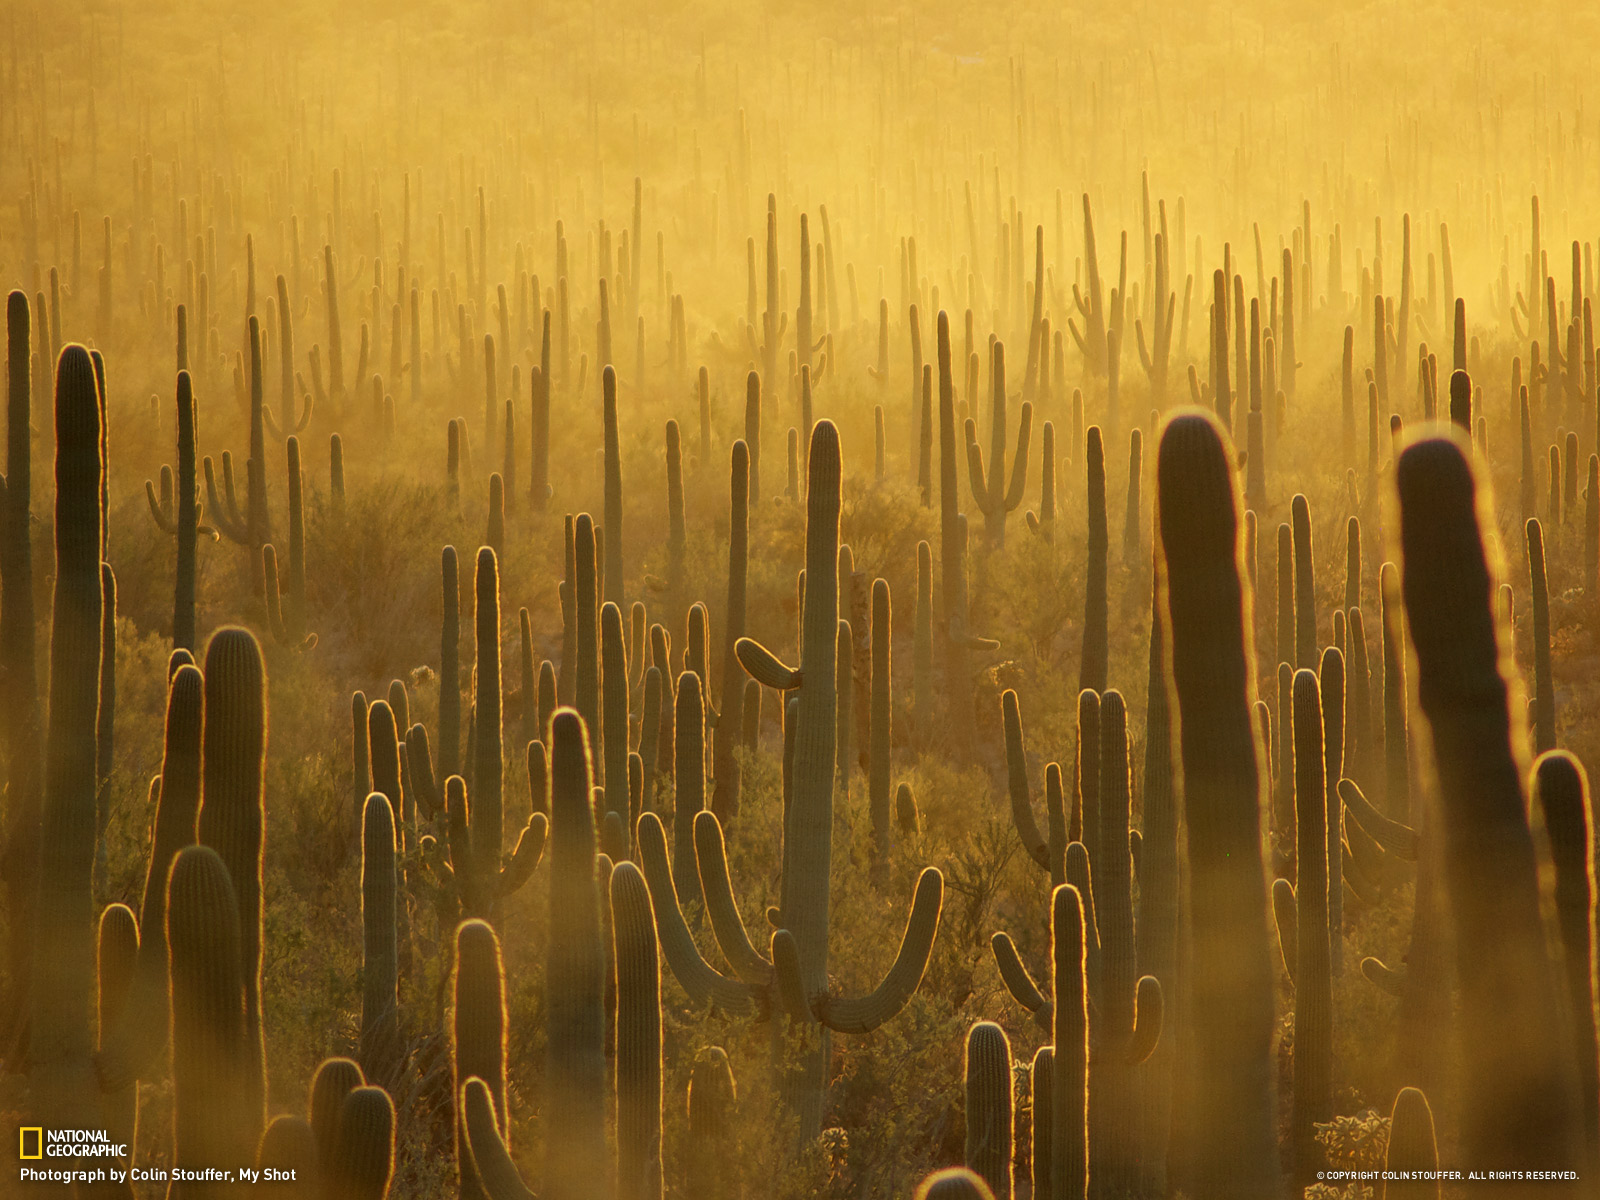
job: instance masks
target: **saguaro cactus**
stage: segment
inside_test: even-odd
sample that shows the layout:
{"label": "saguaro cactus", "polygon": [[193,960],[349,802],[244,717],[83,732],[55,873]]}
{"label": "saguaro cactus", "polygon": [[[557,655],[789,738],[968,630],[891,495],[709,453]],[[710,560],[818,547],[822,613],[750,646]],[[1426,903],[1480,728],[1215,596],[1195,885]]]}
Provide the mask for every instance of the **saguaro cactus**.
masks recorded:
{"label": "saguaro cactus", "polygon": [[1012,1067],[1010,1046],[1004,1030],[995,1023],[982,1021],[974,1024],[969,1031],[966,1044],[965,1088],[966,1092],[966,1166],[986,1181],[997,1200],[1008,1200],[1012,1196],[1013,1120]]}
{"label": "saguaro cactus", "polygon": [[166,925],[167,882],[173,860],[182,847],[192,844],[200,798],[203,697],[204,682],[200,671],[191,663],[179,666],[169,682],[162,770],[151,786],[157,800],[152,845],[140,912],[141,943],[139,960],[130,994],[110,1035],[102,1026],[98,1071],[102,1089],[115,1092],[130,1080],[145,1075],[165,1045],[168,997]]}
{"label": "saguaro cactus", "polygon": [[1024,402],[1018,428],[1016,449],[1009,486],[1006,480],[1005,465],[1006,412],[1007,406],[1003,344],[996,340],[991,347],[991,376],[993,383],[991,442],[987,476],[982,452],[977,441],[974,422],[969,418],[965,426],[969,481],[975,505],[984,516],[986,537],[991,549],[1003,549],[1006,516],[1020,506],[1026,486],[1029,444],[1033,412],[1031,403]]}
{"label": "saguaro cactus", "polygon": [[43,806],[38,846],[39,864],[35,944],[49,950],[36,961],[29,1054],[36,1111],[42,1123],[66,1126],[94,1111],[93,1016],[95,937],[91,884],[96,842],[96,749],[101,660],[101,491],[103,470],[99,393],[89,352],[76,344],[63,349],[57,368],[55,403],[56,458],[55,577],[50,654],[50,712],[45,744]]}
{"label": "saguaro cactus", "polygon": [[1596,1061],[1594,881],[1591,804],[1586,773],[1576,757],[1557,750],[1540,756],[1534,766],[1534,790],[1542,808],[1556,874],[1555,897],[1571,1018],[1571,1057],[1577,1068],[1584,1115],[1585,1171],[1600,1170],[1600,1076]]}
{"label": "saguaro cactus", "polygon": [[457,1104],[455,1131],[460,1200],[498,1196],[480,1177],[468,1146],[468,1114],[460,1096],[468,1078],[483,1080],[494,1096],[498,1131],[502,1139],[509,1139],[505,1064],[507,1040],[504,976],[499,941],[492,928],[482,920],[470,919],[461,923],[456,932],[456,955],[451,1061]]}
{"label": "saguaro cactus", "polygon": [[648,1200],[662,1195],[662,1019],[656,926],[644,877],[632,862],[621,862],[613,869],[610,886],[612,919],[614,923],[617,987],[617,1059],[616,1137],[617,1195]]}
{"label": "saguaro cactus", "polygon": [[202,801],[196,825],[197,841],[216,850],[227,867],[237,901],[242,975],[249,1057],[249,1102],[257,1135],[265,1119],[265,1048],[260,1000],[263,918],[261,909],[262,857],[265,816],[263,777],[268,717],[266,678],[259,644],[248,630],[226,626],[213,634],[207,649],[205,671],[205,721],[202,754]]}
{"label": "saguaro cactus", "polygon": [[396,839],[394,813],[387,796],[373,792],[365,805],[362,864],[363,988],[360,1046],[362,1066],[366,1079],[391,1080],[398,1065],[399,1045]]}
{"label": "saguaro cactus", "polygon": [[1086,433],[1087,504],[1087,564],[1085,570],[1085,604],[1079,688],[1103,692],[1107,685],[1109,666],[1108,556],[1109,552],[1104,454],[1100,427],[1092,425]]}
{"label": "saguaro cactus", "polygon": [[1318,677],[1310,670],[1299,670],[1293,678],[1293,738],[1297,833],[1297,861],[1295,957],[1294,1093],[1291,1119],[1296,1186],[1308,1186],[1324,1158],[1315,1138],[1317,1123],[1329,1121],[1332,1109],[1333,1004],[1329,892],[1331,887],[1324,776],[1323,714]]}
{"label": "saguaro cactus", "polygon": [[0,1055],[8,1055],[17,1043],[13,1033],[26,1018],[37,894],[41,809],[39,732],[41,720],[38,699],[32,569],[31,450],[32,394],[29,305],[25,293],[15,290],[7,297],[7,460],[0,539],[0,668],[7,681],[3,702],[9,767],[8,810],[0,868],[5,880],[9,921],[7,963],[6,1017],[0,1017]]}
{"label": "saguaro cactus", "polygon": [[[813,428],[809,466],[806,585],[803,604],[802,664],[798,673],[748,638],[739,643],[742,662],[767,664],[750,672],[758,679],[766,675],[797,689],[791,803],[785,824],[783,898],[778,915],[784,926],[772,937],[773,966],[790,1015],[814,1020],[822,1026],[817,1040],[807,1047],[795,1093],[802,1137],[814,1138],[820,1130],[828,1031],[867,1033],[900,1011],[920,982],[932,948],[942,901],[943,876],[931,867],[922,873],[901,948],[878,989],[860,999],[829,996],[827,968],[836,695],[834,686],[837,649],[837,577],[841,463],[838,431],[830,421],[822,420]],[[730,963],[747,959],[748,939],[729,937],[726,927],[716,931]],[[697,829],[697,847],[704,878],[707,860]]]}
{"label": "saguaro cactus", "polygon": [[1066,884],[1056,887],[1051,898],[1052,990],[1056,999],[1052,1015],[1053,1058],[1051,1079],[1050,1182],[1050,1200],[1086,1200],[1089,1182],[1089,1070],[1090,1058],[1089,1003],[1086,970],[1087,932],[1083,899],[1076,886]]}
{"label": "saguaro cactus", "polygon": [[1417,660],[1419,705],[1432,728],[1438,774],[1445,867],[1462,964],[1459,1033],[1463,1058],[1461,1152],[1512,1169],[1578,1168],[1582,1152],[1577,1126],[1581,1108],[1560,1032],[1556,986],[1543,940],[1534,854],[1518,757],[1524,752],[1526,733],[1520,705],[1512,702],[1511,640],[1500,629],[1494,611],[1496,548],[1485,540],[1488,489],[1476,480],[1467,449],[1452,439],[1435,436],[1404,449],[1397,464],[1404,599]]}
{"label": "saguaro cactus", "polygon": [[1097,1195],[1115,1195],[1136,1187],[1135,1169],[1139,1160],[1140,1096],[1135,1068],[1149,1057],[1162,1027],[1162,986],[1152,977],[1139,978],[1136,957],[1129,818],[1131,795],[1126,708],[1120,693],[1109,689],[1100,700],[1100,848],[1094,860],[1095,903],[1102,961],[1097,1038],[1101,1052],[1093,1074],[1101,1110],[1092,1123],[1097,1136],[1091,1163]]}
{"label": "saguaro cactus", "polygon": [[596,837],[591,799],[592,764],[586,727],[576,711],[557,710],[551,729],[551,920],[546,962],[547,1060],[545,1082],[548,1117],[546,1143],[550,1149],[543,1195],[554,1200],[585,1200],[596,1195],[595,1168],[604,1158],[605,1117],[604,992],[606,971],[600,930],[600,900],[596,878]]}
{"label": "saguaro cactus", "polygon": [[1247,596],[1241,583],[1238,502],[1227,441],[1213,417],[1186,411],[1168,421],[1158,452],[1158,513],[1167,574],[1167,602],[1172,638],[1172,686],[1177,696],[1193,897],[1192,1020],[1196,1033],[1193,1069],[1205,1084],[1207,1100],[1192,1116],[1193,1194],[1198,1199],[1279,1196],[1281,1189],[1274,1134],[1272,1042],[1273,1014],[1265,878],[1260,852],[1261,783],[1252,720],[1254,670]]}
{"label": "saguaro cactus", "polygon": [[175,857],[168,886],[167,927],[171,1008],[174,1162],[252,1162],[262,1127],[259,1042],[250,1034],[245,999],[245,975],[239,910],[227,866],[214,849],[190,845]]}
{"label": "saguaro cactus", "polygon": [[745,442],[737,440],[731,450],[727,603],[723,621],[723,642],[719,665],[718,698],[722,714],[713,731],[713,771],[715,782],[711,808],[725,824],[739,815],[741,788],[740,768],[736,751],[740,731],[732,716],[742,705],[746,675],[738,660],[734,646],[745,633],[748,556],[749,454]]}
{"label": "saguaro cactus", "polygon": [[739,1193],[737,1166],[732,1153],[732,1120],[737,1100],[736,1088],[726,1052],[720,1047],[710,1047],[693,1065],[688,1092],[688,1144],[686,1160],[685,1188],[688,1194],[710,1200],[737,1200]]}

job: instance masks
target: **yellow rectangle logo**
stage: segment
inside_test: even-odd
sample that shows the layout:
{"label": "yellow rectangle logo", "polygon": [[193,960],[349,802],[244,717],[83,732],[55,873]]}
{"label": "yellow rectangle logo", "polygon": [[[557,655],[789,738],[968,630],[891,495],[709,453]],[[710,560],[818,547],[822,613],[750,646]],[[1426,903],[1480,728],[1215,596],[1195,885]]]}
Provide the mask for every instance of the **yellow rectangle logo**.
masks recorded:
{"label": "yellow rectangle logo", "polygon": [[[42,1127],[24,1127],[19,1130],[19,1158],[23,1160],[37,1160],[42,1159],[43,1135]],[[33,1148],[31,1154],[29,1150],[30,1140]]]}

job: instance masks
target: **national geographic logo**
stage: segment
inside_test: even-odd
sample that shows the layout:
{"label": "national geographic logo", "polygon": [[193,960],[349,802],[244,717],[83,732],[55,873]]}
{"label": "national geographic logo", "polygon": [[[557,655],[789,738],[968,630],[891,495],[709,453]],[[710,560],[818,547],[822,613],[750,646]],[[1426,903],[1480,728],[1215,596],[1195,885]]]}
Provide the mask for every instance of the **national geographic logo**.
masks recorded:
{"label": "national geographic logo", "polygon": [[76,1129],[45,1129],[41,1127],[22,1127],[19,1131],[19,1159],[26,1161],[53,1158],[96,1158],[101,1157],[124,1158],[128,1156],[128,1146],[114,1143],[106,1130]]}

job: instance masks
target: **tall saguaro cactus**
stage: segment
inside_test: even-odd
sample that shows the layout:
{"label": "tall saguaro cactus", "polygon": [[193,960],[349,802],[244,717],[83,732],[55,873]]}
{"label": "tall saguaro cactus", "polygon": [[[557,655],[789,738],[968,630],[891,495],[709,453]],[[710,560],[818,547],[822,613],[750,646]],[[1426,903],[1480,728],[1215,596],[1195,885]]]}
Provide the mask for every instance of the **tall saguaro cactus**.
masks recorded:
{"label": "tall saguaro cactus", "polygon": [[[931,867],[922,872],[899,952],[879,987],[862,998],[830,996],[827,967],[836,717],[837,577],[841,465],[838,429],[829,420],[814,425],[808,467],[807,561],[802,630],[802,664],[797,673],[749,638],[739,642],[741,659],[753,675],[798,691],[795,707],[791,799],[785,822],[783,897],[779,915],[784,926],[772,936],[772,963],[780,994],[791,1015],[816,1024],[798,1071],[793,1093],[803,1138],[815,1138],[820,1131],[829,1031],[864,1034],[899,1013],[920,983],[932,949],[942,902],[943,875]],[[748,963],[753,954],[739,922],[713,923],[729,962]],[[711,857],[700,844],[699,824],[715,829],[714,816],[697,818],[697,845],[703,880]]]}
{"label": "tall saguaro cactus", "polygon": [[1199,1200],[1279,1197],[1282,1189],[1274,1135],[1272,978],[1269,955],[1267,889],[1260,848],[1261,779],[1252,721],[1254,669],[1247,595],[1242,585],[1239,504],[1227,440],[1213,416],[1188,410],[1171,418],[1162,434],[1158,457],[1158,513],[1167,574],[1167,606],[1172,640],[1170,685],[1177,697],[1191,880],[1193,1069],[1206,1088],[1206,1102],[1193,1113],[1191,1194]]}
{"label": "tall saguaro cactus", "polygon": [[563,709],[556,712],[551,726],[551,920],[546,961],[547,1060],[545,1080],[548,1117],[546,1143],[550,1149],[543,1195],[551,1200],[586,1200],[606,1193],[595,1181],[596,1165],[604,1161],[605,1113],[604,994],[606,971],[601,935],[601,910],[596,871],[597,842],[591,798],[592,762],[585,723],[575,711]]}
{"label": "tall saguaro cactus", "polygon": [[239,914],[239,942],[249,1059],[247,1101],[258,1131],[265,1118],[265,1049],[260,998],[263,927],[261,900],[265,812],[263,778],[268,718],[266,677],[259,644],[248,630],[226,626],[212,636],[205,659],[205,722],[202,749],[202,800],[196,826],[198,842],[215,850],[229,871]]}
{"label": "tall saguaro cactus", "polygon": [[29,1054],[36,1110],[42,1125],[71,1126],[95,1111],[93,1012],[95,935],[91,884],[96,842],[96,755],[101,653],[101,489],[103,472],[98,385],[88,351],[75,343],[63,349],[57,368],[55,403],[56,459],[55,580],[49,671],[51,704],[45,743],[43,807],[38,846],[38,894],[33,944],[49,951],[37,958],[32,994],[32,1019]]}
{"label": "tall saguaro cactus", "polygon": [[36,660],[32,557],[31,365],[29,304],[25,293],[16,290],[7,297],[7,459],[0,541],[0,668],[7,682],[3,699],[9,775],[6,821],[0,863],[10,917],[6,955],[8,988],[4,1008],[10,1015],[0,1017],[0,1061],[10,1057],[27,1010],[38,883],[41,789],[39,739],[40,718]]}
{"label": "tall saguaro cactus", "polygon": [[723,643],[719,666],[718,700],[723,714],[713,730],[713,771],[715,783],[712,799],[712,809],[725,824],[739,815],[741,792],[740,769],[736,751],[740,729],[732,717],[742,706],[746,675],[736,656],[735,645],[745,632],[748,559],[749,451],[743,440],[736,441],[731,451],[727,604],[723,619]]}
{"label": "tall saguaro cactus", "polygon": [[[1543,1170],[1581,1166],[1580,1107],[1567,1049],[1561,1042],[1556,982],[1544,945],[1535,854],[1527,822],[1523,772],[1528,737],[1521,704],[1514,702],[1511,640],[1494,613],[1498,550],[1485,531],[1493,528],[1486,484],[1479,484],[1467,446],[1442,435],[1407,446],[1397,461],[1403,596],[1418,667],[1418,704],[1432,728],[1438,774],[1445,871],[1462,970],[1459,1031],[1463,1061],[1461,1151],[1479,1161]],[[1529,1194],[1536,1185],[1507,1186],[1505,1195]]]}

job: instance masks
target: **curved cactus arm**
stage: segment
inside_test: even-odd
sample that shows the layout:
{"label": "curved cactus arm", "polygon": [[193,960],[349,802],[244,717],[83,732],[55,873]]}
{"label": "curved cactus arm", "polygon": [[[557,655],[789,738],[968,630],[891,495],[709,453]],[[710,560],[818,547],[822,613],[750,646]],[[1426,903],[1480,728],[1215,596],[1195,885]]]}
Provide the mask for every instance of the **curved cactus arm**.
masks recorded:
{"label": "curved cactus arm", "polygon": [[1129,837],[1129,848],[1133,873],[1137,881],[1139,875],[1143,849],[1143,836],[1140,830],[1130,830]]}
{"label": "curved cactus arm", "polygon": [[496,884],[496,896],[502,898],[511,895],[526,883],[541,860],[548,834],[548,819],[543,813],[533,812],[519,837],[511,856],[510,862],[499,872]]}
{"label": "curved cactus arm", "polygon": [[803,684],[803,671],[788,666],[758,642],[750,638],[739,638],[735,644],[735,654],[740,664],[751,677],[764,686],[780,691],[796,690]]}
{"label": "curved cactus arm", "polygon": [[522,1180],[498,1127],[491,1093],[487,1084],[474,1075],[463,1084],[461,1100],[469,1149],[478,1178],[490,1200],[538,1200]]}
{"label": "curved cactus arm", "polygon": [[1392,997],[1399,998],[1403,996],[1407,980],[1407,973],[1404,968],[1392,969],[1375,957],[1369,956],[1361,960],[1360,969],[1363,976],[1381,990]]}
{"label": "curved cactus arm", "polygon": [[970,486],[974,502],[980,512],[986,512],[994,503],[990,495],[990,483],[985,476],[985,467],[982,451],[976,436],[975,422],[970,417],[965,421],[964,434]]}
{"label": "curved cactus arm", "polygon": [[283,618],[280,597],[278,568],[275,548],[269,543],[262,547],[263,567],[268,624],[273,637],[281,645],[294,651],[305,651],[314,647],[319,639],[314,632],[297,639],[289,631]]}
{"label": "curved cactus arm", "polygon": [[900,947],[893,963],[879,986],[866,996],[849,998],[817,997],[811,1006],[819,1023],[838,1033],[864,1034],[872,1032],[903,1009],[919,986],[928,965],[936,935],[942,907],[943,877],[938,868],[928,867],[920,875]]}
{"label": "curved cactus arm", "polygon": [[1041,869],[1049,870],[1051,861],[1047,839],[1038,827],[1032,810],[1018,697],[1014,689],[1007,689],[1001,697],[1009,795],[1013,821],[1022,844],[1029,856]]}
{"label": "curved cactus arm", "polygon": [[1153,377],[1155,373],[1152,361],[1147,346],[1142,319],[1136,318],[1135,324],[1137,347],[1141,365],[1147,376]]}
{"label": "curved cactus arm", "polygon": [[152,482],[148,480],[145,483],[145,491],[150,510],[155,523],[162,532],[174,536],[177,532],[176,523],[170,511],[163,511],[161,504],[157,499],[155,488]]}
{"label": "curved cactus arm", "polygon": [[1285,971],[1292,984],[1295,977],[1295,966],[1298,956],[1298,925],[1296,896],[1293,884],[1288,879],[1278,878],[1272,882],[1271,899]]}
{"label": "curved cactus arm", "polygon": [[1143,1063],[1153,1052],[1159,1040],[1163,1023],[1164,1003],[1163,992],[1159,981],[1153,976],[1147,975],[1140,978],[1137,985],[1135,1004],[1135,1023],[1132,1040],[1129,1045],[1129,1064],[1136,1065]]}
{"label": "curved cactus arm", "polygon": [[647,812],[641,816],[636,829],[637,849],[655,913],[661,950],[674,976],[697,1005],[709,1005],[734,1014],[764,1013],[769,1005],[767,991],[723,975],[708,963],[700,953],[683,917],[671,872],[665,830],[657,814]]}
{"label": "curved cactus arm", "polygon": [[[1068,329],[1080,351],[1086,358],[1091,355],[1083,336],[1078,329],[1075,322],[1069,317],[1068,322]],[[1081,309],[1083,303],[1077,299],[1075,287],[1075,297]]]}
{"label": "curved cactus arm", "polygon": [[[1022,407],[1009,490],[1003,500],[1004,511],[1013,512],[1021,505],[1026,487],[1033,414],[1033,404],[1025,402]],[[993,485],[998,488],[1000,481],[996,480]]]}
{"label": "curved cactus arm", "polygon": [[213,528],[231,541],[241,545],[249,545],[250,540],[243,519],[238,511],[232,487],[231,467],[225,453],[224,460],[225,504],[219,499],[211,456],[203,458],[203,471]]}
{"label": "curved cactus arm", "polygon": [[747,984],[756,987],[767,987],[773,980],[773,965],[757,951],[750,940],[733,892],[727,863],[723,833],[718,818],[708,810],[703,810],[694,817],[693,832],[701,885],[713,931],[719,947],[737,976]]}
{"label": "curved cactus arm", "polygon": [[281,441],[285,439],[285,432],[279,425],[274,415],[270,405],[262,404],[262,416],[268,433],[274,440]]}
{"label": "curved cactus arm", "polygon": [[981,653],[991,653],[1000,650],[1000,642],[996,639],[985,638],[968,632],[964,621],[953,617],[947,624],[952,639],[958,644],[968,650]]}
{"label": "curved cactus arm", "polygon": [[1052,1030],[1053,1002],[1042,993],[1023,963],[1011,937],[1002,931],[991,936],[991,946],[1002,980],[1013,999],[1029,1012],[1037,1024],[1047,1031]]}
{"label": "curved cactus arm", "polygon": [[1345,807],[1362,831],[1383,849],[1406,861],[1415,862],[1418,856],[1419,840],[1416,830],[1410,826],[1392,819],[1379,812],[1366,798],[1356,782],[1349,779],[1340,779],[1337,786],[1338,793]]}

